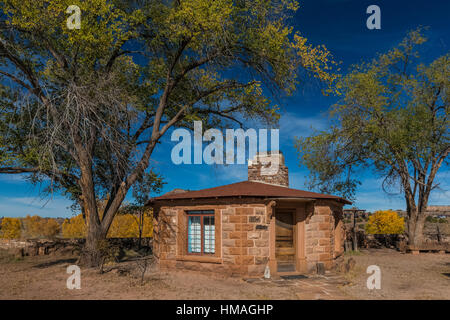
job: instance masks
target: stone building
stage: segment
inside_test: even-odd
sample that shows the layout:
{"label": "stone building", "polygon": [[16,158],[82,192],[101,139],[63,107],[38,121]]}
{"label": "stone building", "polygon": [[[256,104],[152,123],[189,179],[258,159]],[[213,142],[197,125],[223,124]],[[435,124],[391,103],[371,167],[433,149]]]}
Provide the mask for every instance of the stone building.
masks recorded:
{"label": "stone building", "polygon": [[249,161],[247,181],[197,191],[173,192],[151,199],[148,204],[154,208],[154,230],[153,251],[159,262],[161,268],[174,268],[243,276],[262,276],[268,265],[271,274],[296,273],[306,273],[317,269],[317,263],[322,263],[326,270],[333,267],[335,259],[343,253],[343,205],[351,202],[339,197],[288,188],[288,170],[284,163],[284,156],[280,153],[262,157],[258,156]]}

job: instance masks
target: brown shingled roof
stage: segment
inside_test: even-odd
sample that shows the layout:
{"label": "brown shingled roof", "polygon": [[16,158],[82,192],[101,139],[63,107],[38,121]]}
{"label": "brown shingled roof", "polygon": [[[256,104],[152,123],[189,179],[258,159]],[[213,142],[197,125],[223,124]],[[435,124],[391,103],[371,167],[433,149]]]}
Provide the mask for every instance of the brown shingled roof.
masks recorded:
{"label": "brown shingled roof", "polygon": [[151,203],[155,201],[162,200],[190,199],[205,198],[230,197],[256,197],[279,198],[298,198],[321,199],[332,199],[343,202],[347,204],[351,204],[351,202],[347,200],[337,196],[323,194],[306,191],[279,186],[259,182],[249,181],[245,181],[217,187],[180,193],[167,193],[161,196],[153,198],[149,201]]}

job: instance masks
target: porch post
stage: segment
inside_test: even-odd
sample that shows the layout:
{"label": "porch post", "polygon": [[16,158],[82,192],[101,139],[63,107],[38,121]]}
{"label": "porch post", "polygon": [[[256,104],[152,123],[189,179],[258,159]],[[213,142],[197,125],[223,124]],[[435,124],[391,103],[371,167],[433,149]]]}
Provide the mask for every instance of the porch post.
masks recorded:
{"label": "porch post", "polygon": [[295,217],[296,226],[295,227],[296,230],[295,235],[296,236],[295,241],[295,245],[296,253],[295,251],[296,263],[296,268],[297,272],[301,272],[303,273],[307,271],[306,259],[305,248],[305,217],[306,219],[305,205],[300,205],[302,206],[296,208]]}
{"label": "porch post", "polygon": [[276,248],[275,247],[276,240],[275,233],[275,215],[273,214],[270,219],[269,228],[269,260],[268,264],[270,269],[271,274],[276,274],[277,272],[277,264],[275,252]]}

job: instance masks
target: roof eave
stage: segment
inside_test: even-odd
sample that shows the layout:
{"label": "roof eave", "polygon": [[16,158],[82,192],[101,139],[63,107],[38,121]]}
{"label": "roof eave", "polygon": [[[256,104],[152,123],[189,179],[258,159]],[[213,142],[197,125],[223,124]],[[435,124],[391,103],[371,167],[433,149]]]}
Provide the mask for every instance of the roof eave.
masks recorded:
{"label": "roof eave", "polygon": [[259,197],[263,199],[268,199],[272,200],[298,202],[311,202],[319,200],[332,200],[346,204],[351,204],[353,203],[343,198],[313,198],[291,197],[285,197],[273,196],[275,197],[267,196],[255,196],[225,196],[203,197],[193,198],[189,197],[185,198],[177,198],[155,199],[150,199],[146,204],[146,206],[153,206],[157,202],[170,201],[170,202],[174,201],[206,199],[213,199],[226,198],[233,197],[231,198],[253,197]]}

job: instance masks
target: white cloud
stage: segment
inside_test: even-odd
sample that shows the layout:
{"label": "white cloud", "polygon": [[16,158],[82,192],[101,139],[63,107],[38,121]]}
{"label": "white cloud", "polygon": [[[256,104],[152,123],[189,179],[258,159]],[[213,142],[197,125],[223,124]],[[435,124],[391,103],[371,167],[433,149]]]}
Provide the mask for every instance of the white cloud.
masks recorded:
{"label": "white cloud", "polygon": [[219,183],[232,183],[247,180],[247,164],[232,164],[230,165],[226,165],[210,166],[210,170],[209,181],[215,181]]}
{"label": "white cloud", "polygon": [[324,116],[319,115],[311,117],[301,117],[291,112],[286,112],[281,116],[280,123],[280,140],[291,140],[295,137],[303,137],[311,135],[315,130],[325,130],[328,126],[328,119]]}
{"label": "white cloud", "polygon": [[441,189],[437,189],[433,190],[430,196],[429,205],[449,205],[450,203],[450,191],[448,188],[445,190]]}
{"label": "white cloud", "polygon": [[72,216],[72,212],[67,208],[73,203],[65,198],[51,198],[41,199],[38,197],[13,197],[15,198],[0,197],[0,216],[19,217],[23,217],[27,215],[38,215],[44,217],[68,217]]}
{"label": "white cloud", "polygon": [[[381,178],[372,177],[363,180],[358,192],[356,194],[356,200],[354,205],[360,208],[372,211],[379,210],[394,209],[400,209],[405,210],[406,204],[403,193],[392,195],[388,194],[382,190],[382,183],[383,179]],[[450,186],[447,182],[450,171],[443,171],[438,173],[438,176],[435,182],[440,182],[439,188],[432,190],[428,203],[428,205],[450,205]]]}
{"label": "white cloud", "polygon": [[389,195],[384,192],[380,189],[376,191],[366,192],[356,192],[356,201],[351,205],[363,209],[370,211],[383,210],[391,209],[395,210],[400,209],[405,209],[405,201],[401,195]]}

